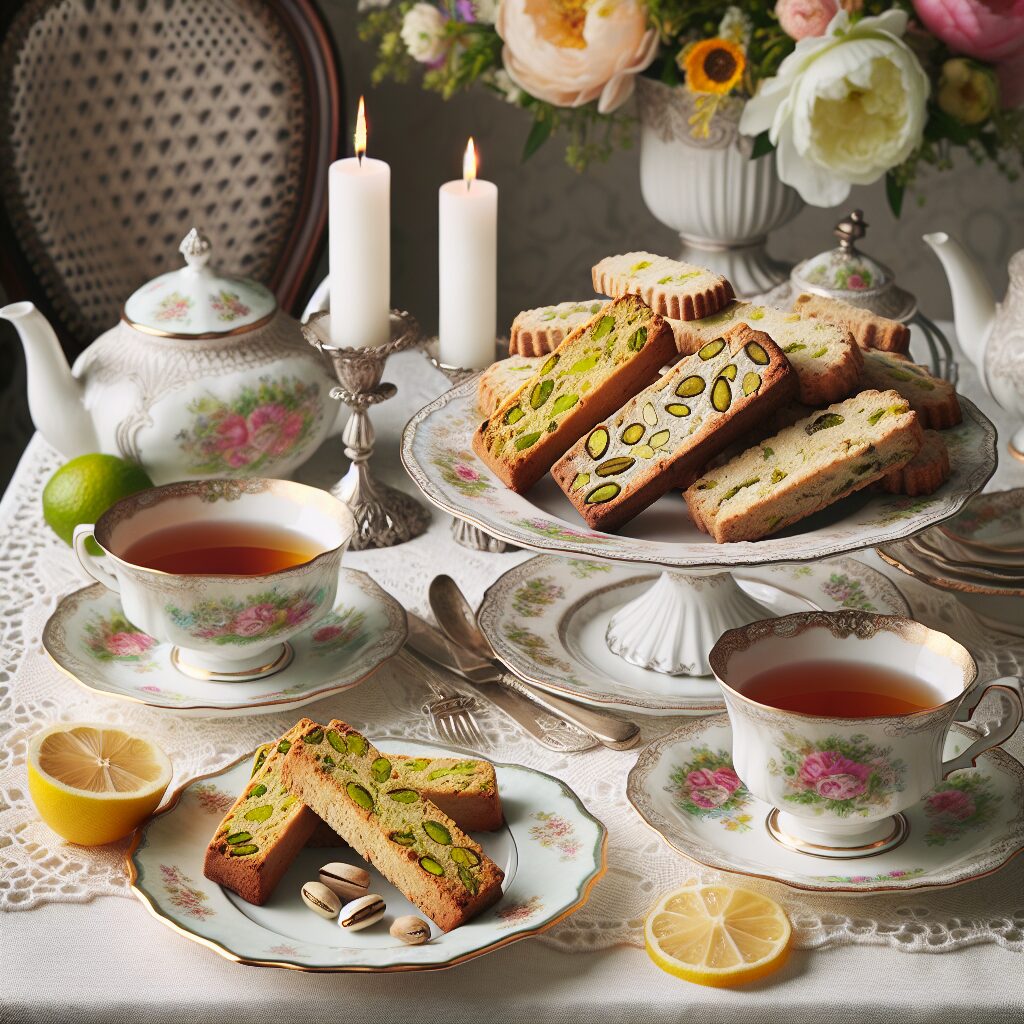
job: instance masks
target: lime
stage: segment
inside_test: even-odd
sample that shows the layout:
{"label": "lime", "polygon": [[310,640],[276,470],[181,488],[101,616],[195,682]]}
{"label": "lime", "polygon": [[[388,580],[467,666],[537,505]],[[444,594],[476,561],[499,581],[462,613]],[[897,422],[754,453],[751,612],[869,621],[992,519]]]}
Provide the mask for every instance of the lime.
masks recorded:
{"label": "lime", "polygon": [[[44,487],[42,498],[44,519],[59,537],[70,546],[76,525],[95,523],[104,512],[119,499],[152,486],[152,481],[140,466],[112,455],[93,453],[74,458],[55,472]],[[99,547],[90,540],[87,548],[94,554],[101,554]]]}

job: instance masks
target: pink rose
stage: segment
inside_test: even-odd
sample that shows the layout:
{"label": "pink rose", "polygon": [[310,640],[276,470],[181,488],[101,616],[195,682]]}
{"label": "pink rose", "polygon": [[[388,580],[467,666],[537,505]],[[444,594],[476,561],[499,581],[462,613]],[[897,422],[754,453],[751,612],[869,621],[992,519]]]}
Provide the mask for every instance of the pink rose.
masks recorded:
{"label": "pink rose", "polygon": [[714,775],[715,782],[720,786],[728,790],[730,794],[734,793],[741,785],[741,781],[733,769],[727,767],[723,767],[715,770]]}
{"label": "pink rose", "polygon": [[480,474],[469,466],[459,463],[454,468],[455,474],[461,479],[468,482],[474,482],[480,479]]}
{"label": "pink rose", "polygon": [[689,773],[686,780],[688,785],[692,788],[712,787],[718,784],[713,771],[709,769],[697,769]]}
{"label": "pink rose", "polygon": [[154,643],[153,638],[141,633],[120,632],[111,635],[107,638],[105,646],[108,652],[115,656],[137,656],[143,654],[151,648]]}
{"label": "pink rose", "polygon": [[325,643],[334,640],[343,633],[343,627],[336,625],[322,627],[312,634],[313,641],[317,643]]}
{"label": "pink rose", "polygon": [[308,600],[286,609],[285,619],[286,625],[294,625],[302,622],[309,616],[316,606],[316,603]]}
{"label": "pink rose", "polygon": [[838,8],[837,0],[778,0],[774,11],[784,32],[795,40],[824,35],[830,21],[836,15]]}
{"label": "pink rose", "polygon": [[973,798],[966,792],[954,789],[934,793],[925,800],[928,812],[935,815],[940,815],[958,821],[965,821],[974,815],[976,808]]}
{"label": "pink rose", "polygon": [[820,780],[816,784],[815,788],[818,795],[826,799],[835,800],[844,800],[851,799],[860,795],[866,790],[866,781],[851,774],[836,774]]}
{"label": "pink rose", "polygon": [[216,447],[220,450],[225,450],[243,445],[247,442],[249,435],[249,430],[244,418],[236,413],[226,417],[217,424],[217,436]]}
{"label": "pink rose", "polygon": [[239,636],[250,637],[257,636],[267,631],[274,623],[277,616],[276,610],[271,603],[263,603],[247,609],[237,615],[231,624],[229,631]]}
{"label": "pink rose", "polygon": [[279,424],[287,414],[286,408],[277,403],[267,403],[255,409],[249,416],[249,424],[254,431],[258,430],[268,424]]}
{"label": "pink rose", "polygon": [[996,63],[1018,54],[1024,46],[1024,0],[914,0],[914,6],[918,17],[925,27],[954,51],[988,62]]}
{"label": "pink rose", "polygon": [[862,276],[858,274],[850,274],[847,279],[847,284],[850,289],[862,289],[866,287],[866,284]]}
{"label": "pink rose", "polygon": [[871,767],[851,760],[836,751],[818,751],[806,756],[799,770],[799,780],[809,788],[814,788],[820,780],[833,775],[852,775],[863,780],[867,779],[871,772]]}
{"label": "pink rose", "polygon": [[690,798],[693,803],[702,808],[709,809],[720,806],[730,800],[731,794],[725,787],[715,785],[701,788],[690,788]]}

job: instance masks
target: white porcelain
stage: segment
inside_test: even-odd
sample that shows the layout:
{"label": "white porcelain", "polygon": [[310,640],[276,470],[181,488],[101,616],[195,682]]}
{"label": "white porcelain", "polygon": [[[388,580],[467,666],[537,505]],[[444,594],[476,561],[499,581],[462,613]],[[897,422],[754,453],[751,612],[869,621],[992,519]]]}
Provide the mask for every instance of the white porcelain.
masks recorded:
{"label": "white porcelain", "polygon": [[[652,716],[706,714],[725,710],[720,686],[711,674],[682,679],[626,662],[610,650],[605,634],[615,614],[660,589],[659,577],[645,570],[576,558],[536,556],[510,569],[488,589],[478,612],[479,625],[500,660],[517,675],[546,690],[591,707]],[[741,592],[769,614],[786,614],[804,610],[856,608],[883,614],[909,615],[909,605],[888,578],[851,557],[800,565],[786,565],[744,570],[735,578]],[[719,634],[715,635],[701,655],[704,659]],[[657,634],[657,624],[648,631]]]}
{"label": "white porcelain", "polygon": [[[778,809],[776,835],[820,856],[870,855],[896,838],[899,825],[893,818],[915,804],[953,771],[970,766],[978,755],[1011,736],[1024,716],[1020,679],[1008,677],[974,688],[978,668],[968,651],[952,638],[906,618],[855,611],[800,613],[756,623],[724,634],[710,654],[710,662],[722,687],[734,737],[733,762],[737,774],[752,794]],[[942,703],[926,711],[886,717],[852,718],[818,716],[783,710],[759,703],[744,694],[745,683],[764,670],[807,662],[831,660],[894,669],[924,680],[940,695]],[[1001,710],[979,739],[953,759],[941,760],[944,739],[953,721],[968,721],[985,694],[998,695]]]}
{"label": "white porcelain", "polygon": [[953,299],[956,333],[960,345],[977,368],[984,386],[1003,409],[1015,415],[1018,426],[1009,440],[1010,451],[1018,458],[1024,459],[1024,249],[1015,253],[1009,260],[1009,286],[1002,302],[996,303],[988,284],[973,258],[959,242],[944,231],[923,235],[924,240],[936,253],[948,277]]}
{"label": "white porcelain", "polygon": [[288,643],[295,654],[291,662],[269,677],[246,681],[195,680],[177,669],[172,659],[173,647],[141,631],[126,615],[117,594],[96,583],[61,599],[43,630],[43,648],[63,672],[91,693],[189,717],[228,717],[289,711],[358,685],[403,647],[407,631],[405,611],[399,603],[364,573],[342,567],[336,600],[326,615],[291,637]]}
{"label": "white porcelain", "polygon": [[85,350],[70,369],[52,327],[31,302],[15,302],[0,308],[0,317],[15,325],[25,349],[30,410],[37,429],[65,458],[100,450],[140,463],[157,484],[186,478],[286,476],[308,459],[331,430],[339,411],[328,395],[335,382],[324,359],[303,339],[298,322],[277,307],[273,294],[253,280],[223,276],[207,266],[209,242],[193,230],[181,245],[189,265],[146,283],[127,300],[121,320]]}
{"label": "white porcelain", "polygon": [[[645,822],[671,846],[690,860],[717,870],[775,882],[792,889],[842,895],[916,892],[962,884],[990,874],[1024,851],[1024,767],[1000,747],[981,754],[975,766],[957,770],[905,813],[910,832],[903,844],[865,859],[817,859],[779,845],[764,825],[772,807],[750,793],[737,777],[732,764],[733,737],[727,716],[691,720],[646,748],[629,774],[626,796]],[[977,738],[976,732],[955,723],[945,738],[943,757],[959,757]]]}
{"label": "white porcelain", "polygon": [[[85,571],[119,596],[126,618],[143,632],[176,648],[173,657],[181,671],[199,678],[249,679],[278,670],[289,655],[286,641],[330,612],[337,593],[341,557],[355,529],[349,508],[320,489],[286,481],[253,479],[245,481],[218,480],[181,482],[138,492],[115,503],[95,524],[81,524],[74,532],[74,548]],[[201,521],[275,525],[307,537],[321,552],[309,561],[272,573],[256,576],[172,574],[133,564],[124,558],[125,551],[139,539],[180,523]],[[93,537],[106,557],[91,555],[86,542]]]}
{"label": "white porcelain", "polygon": [[752,161],[750,156],[753,140],[737,132],[742,102],[728,99],[719,104],[706,138],[695,137],[690,119],[695,111],[695,96],[683,87],[673,87],[638,76],[636,90],[641,122],[640,165],[641,192],[648,208],[658,220],[679,233],[683,246],[680,258],[713,269],[727,276],[739,296],[759,295],[788,277],[789,265],[769,256],[765,247],[769,233],[791,221],[805,205],[796,192],[779,180],[774,153]]}
{"label": "white porcelain", "polygon": [[[252,754],[217,773],[189,782],[174,794],[167,807],[142,826],[125,858],[133,891],[150,912],[170,929],[236,963],[310,971],[396,972],[448,968],[507,944],[543,932],[582,907],[605,868],[606,830],[565,783],[532,768],[494,762],[507,824],[498,832],[473,834],[488,856],[505,872],[502,899],[479,916],[446,934],[433,925],[430,941],[414,947],[389,934],[391,922],[405,915],[424,916],[393,886],[349,849],[332,850],[330,856],[370,869],[369,891],[380,895],[388,905],[384,921],[370,929],[353,933],[310,913],[299,895],[303,883],[316,877],[326,858],[323,849],[306,847],[298,855],[266,904],[256,908],[203,876],[203,858],[207,844],[224,813],[249,779]],[[374,739],[383,752],[439,757],[459,757],[465,755],[407,738]],[[423,1020],[442,1016],[424,1005]],[[508,998],[503,992],[495,991],[495,1000]],[[338,1005],[344,1009],[344,995],[338,994]]]}

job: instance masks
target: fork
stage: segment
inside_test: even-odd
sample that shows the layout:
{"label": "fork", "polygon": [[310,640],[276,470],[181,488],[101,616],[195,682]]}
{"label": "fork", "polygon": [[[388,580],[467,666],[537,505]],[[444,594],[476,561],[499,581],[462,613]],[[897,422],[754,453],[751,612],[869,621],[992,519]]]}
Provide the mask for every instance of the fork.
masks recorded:
{"label": "fork", "polygon": [[445,682],[441,675],[429,665],[404,648],[399,655],[407,669],[424,682],[435,696],[424,703],[421,709],[430,719],[439,738],[451,745],[477,749],[487,746],[473,712],[480,706],[476,698],[461,693]]}

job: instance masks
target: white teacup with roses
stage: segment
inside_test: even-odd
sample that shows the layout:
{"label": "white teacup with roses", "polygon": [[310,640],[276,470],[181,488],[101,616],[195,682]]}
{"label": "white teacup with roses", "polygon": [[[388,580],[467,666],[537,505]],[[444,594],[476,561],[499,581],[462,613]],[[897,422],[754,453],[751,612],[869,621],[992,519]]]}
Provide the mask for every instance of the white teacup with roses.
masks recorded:
{"label": "white teacup with roses", "polygon": [[[203,480],[174,483],[141,491],[114,503],[94,525],[79,525],[74,534],[74,549],[86,573],[119,595],[125,616],[137,629],[162,642],[173,644],[172,663],[187,675],[204,680],[243,681],[264,677],[285,667],[292,658],[288,640],[330,613],[335,600],[342,556],[356,527],[349,508],[323,490],[288,481],[255,478],[246,480]],[[242,523],[254,526],[270,525],[300,534],[318,554],[299,564],[260,575],[170,573],[128,561],[123,554],[141,539],[169,527],[198,522]],[[93,555],[86,543],[92,538],[102,550],[102,556]]]}
{"label": "white teacup with roses", "polygon": [[[1023,718],[1021,679],[1007,677],[976,688],[977,667],[969,652],[952,638],[909,619],[855,611],[801,613],[758,622],[724,633],[708,657],[723,691],[733,734],[733,763],[736,774],[752,794],[773,806],[766,825],[775,839],[798,852],[825,857],[865,857],[899,844],[909,828],[900,813],[918,802],[951,772],[973,765],[977,756],[1011,736]],[[936,706],[918,712],[867,718],[821,716],[780,709],[750,698],[743,689],[755,676],[775,668],[822,661],[855,663],[870,674],[872,668],[894,670],[921,679],[936,693]],[[967,722],[986,694],[999,696],[999,711],[976,740],[955,757],[942,761],[945,736],[954,721]],[[732,779],[706,780],[708,786],[732,787]]]}

